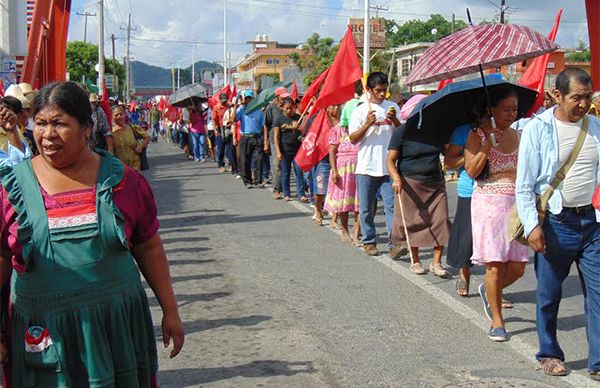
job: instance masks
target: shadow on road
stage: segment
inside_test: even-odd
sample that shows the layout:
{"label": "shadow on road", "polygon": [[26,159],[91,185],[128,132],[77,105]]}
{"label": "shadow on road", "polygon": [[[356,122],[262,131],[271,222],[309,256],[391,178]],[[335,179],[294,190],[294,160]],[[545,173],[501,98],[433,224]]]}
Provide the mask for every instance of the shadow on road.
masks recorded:
{"label": "shadow on road", "polygon": [[272,316],[256,315],[250,315],[252,316],[233,318],[226,318],[210,320],[199,320],[187,322],[184,323],[186,335],[188,335],[193,333],[205,331],[225,326],[229,326],[248,327],[258,325],[261,323],[272,319]]}
{"label": "shadow on road", "polygon": [[186,281],[195,280],[204,280],[217,278],[221,278],[225,275],[221,273],[214,273],[210,274],[198,274],[194,275],[178,276],[171,277],[172,283],[182,282]]}
{"label": "shadow on road", "polygon": [[303,361],[293,362],[277,360],[262,360],[251,362],[247,364],[227,367],[203,368],[189,368],[172,370],[159,372],[159,384],[165,386],[185,386],[203,384],[239,377],[251,377],[292,376],[301,373],[313,373],[317,372],[313,365],[313,361]]}
{"label": "shadow on road", "polygon": [[211,216],[200,215],[166,219],[167,220],[161,220],[161,227],[168,228],[181,227],[185,225],[204,225],[221,224],[244,223],[263,222],[265,223],[278,221],[283,219],[298,218],[302,218],[306,217],[306,214],[297,212],[286,212],[288,213],[267,214],[252,216],[243,216],[226,214]]}
{"label": "shadow on road", "polygon": [[216,261],[215,259],[172,259],[174,260],[168,259],[169,266],[180,265],[190,265],[203,264],[212,263]]}
{"label": "shadow on road", "polygon": [[[232,294],[229,292],[216,292],[214,293],[190,294],[177,294],[177,298],[178,304],[180,308],[186,305],[197,302],[204,302],[213,301],[217,299],[224,298],[229,296]],[[148,300],[150,306],[157,307],[159,306],[158,302],[155,296],[150,296]]]}

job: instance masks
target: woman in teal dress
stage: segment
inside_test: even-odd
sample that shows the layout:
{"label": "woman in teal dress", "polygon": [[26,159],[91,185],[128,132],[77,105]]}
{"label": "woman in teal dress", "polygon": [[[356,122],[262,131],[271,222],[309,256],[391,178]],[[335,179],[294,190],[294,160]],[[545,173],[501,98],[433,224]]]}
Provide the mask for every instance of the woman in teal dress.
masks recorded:
{"label": "woman in teal dress", "polygon": [[[157,212],[151,189],[144,178],[107,153],[95,153],[88,146],[92,126],[90,105],[83,90],[73,82],[46,85],[34,101],[34,137],[40,151],[38,157],[1,170],[0,210],[2,251],[2,283],[10,282],[12,384],[16,387],[156,387],[157,354],[154,330],[146,294],[140,278],[140,272],[151,287],[163,311],[162,335],[165,348],[173,339],[172,358],[178,354],[184,342],[184,332],[171,283],[168,265],[158,230]],[[12,267],[12,276],[6,269]]]}

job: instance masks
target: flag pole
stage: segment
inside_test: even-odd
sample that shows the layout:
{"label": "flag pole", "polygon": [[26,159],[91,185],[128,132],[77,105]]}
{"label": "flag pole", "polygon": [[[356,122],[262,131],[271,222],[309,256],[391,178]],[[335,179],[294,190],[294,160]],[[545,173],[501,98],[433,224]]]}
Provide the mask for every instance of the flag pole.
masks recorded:
{"label": "flag pole", "polygon": [[309,110],[309,109],[313,107],[315,102],[316,102],[316,98],[313,97],[309,102],[309,103],[302,113],[298,121],[299,125],[300,124],[305,116],[305,115]]}

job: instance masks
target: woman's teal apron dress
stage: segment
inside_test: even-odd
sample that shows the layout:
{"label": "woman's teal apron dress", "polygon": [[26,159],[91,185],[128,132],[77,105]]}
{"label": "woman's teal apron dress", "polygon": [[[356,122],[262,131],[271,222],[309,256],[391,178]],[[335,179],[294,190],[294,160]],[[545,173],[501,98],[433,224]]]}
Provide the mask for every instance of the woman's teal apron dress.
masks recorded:
{"label": "woman's teal apron dress", "polygon": [[96,193],[96,207],[98,222],[87,225],[50,229],[41,190],[29,160],[5,172],[2,182],[17,215],[18,239],[23,248],[22,257],[27,270],[22,273],[14,272],[11,280],[12,324],[12,358],[15,387],[150,387],[152,378],[158,370],[155,337],[146,294],[140,279],[140,275],[126,240],[124,218],[113,202],[113,188],[123,180],[125,171],[121,162],[106,153],[102,153]]}

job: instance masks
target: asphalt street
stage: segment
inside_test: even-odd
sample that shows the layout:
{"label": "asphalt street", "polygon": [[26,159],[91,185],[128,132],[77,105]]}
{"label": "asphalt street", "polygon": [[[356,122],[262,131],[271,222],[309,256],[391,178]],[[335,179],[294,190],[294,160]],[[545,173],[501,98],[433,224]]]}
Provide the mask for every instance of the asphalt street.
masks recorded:
{"label": "asphalt street", "polygon": [[[538,345],[535,327],[535,278],[532,264],[528,265],[525,276],[509,289],[506,296],[516,307],[506,311],[507,328],[511,334],[510,342],[494,343],[485,336],[489,325],[476,292],[483,271],[476,269],[471,284],[471,297],[457,298],[454,290],[455,274],[445,281],[430,274],[419,277],[408,272],[409,257],[394,262],[385,254],[373,259],[361,250],[339,240],[341,236],[326,226],[316,228],[311,220],[309,207],[299,203],[273,200],[268,189],[247,189],[230,174],[219,174],[213,162],[197,163],[188,161],[180,150],[169,143],[152,144],[149,150],[151,169],[144,173],[154,189],[161,223],[160,233],[170,262],[171,274],[186,332],[186,342],[180,355],[171,361],[160,340],[160,311],[156,300],[149,290],[160,353],[159,385],[163,387],[566,387],[600,387],[586,376],[587,348],[581,287],[575,269],[566,281],[559,319],[559,338],[567,356],[567,365],[573,372],[565,378],[549,377],[537,370],[534,355]],[[381,239],[379,249],[387,253],[382,212],[378,213],[377,224]],[[455,184],[448,185],[452,215],[456,194]],[[427,269],[431,255],[430,250],[422,262]]]}

